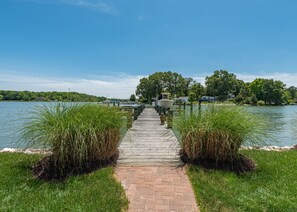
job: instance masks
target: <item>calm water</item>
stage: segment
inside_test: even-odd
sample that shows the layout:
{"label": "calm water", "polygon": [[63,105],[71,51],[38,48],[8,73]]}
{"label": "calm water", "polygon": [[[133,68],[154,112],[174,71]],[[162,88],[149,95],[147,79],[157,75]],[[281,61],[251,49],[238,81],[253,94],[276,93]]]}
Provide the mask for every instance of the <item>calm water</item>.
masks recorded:
{"label": "calm water", "polygon": [[22,127],[26,119],[30,116],[30,112],[35,106],[40,105],[43,103],[35,102],[0,102],[0,149],[6,147],[18,147],[19,134],[18,130]]}
{"label": "calm water", "polygon": [[[259,107],[251,106],[246,106],[245,109],[250,112],[254,113],[267,120],[270,124],[268,133],[266,133],[270,136],[266,138],[265,142],[267,145],[286,146],[291,146],[297,144],[297,133],[296,135],[297,127],[297,121],[294,122],[294,120],[297,120],[297,106],[278,106],[280,107],[268,106]],[[193,111],[198,110],[198,105],[194,105]],[[191,110],[189,106],[185,109],[188,111]],[[202,105],[202,109],[206,107],[205,105]],[[179,106],[175,106],[177,111]]]}
{"label": "calm water", "polygon": [[[35,106],[46,104],[47,105],[54,103],[25,102],[0,102],[0,149],[7,147],[18,147],[19,134],[18,131],[23,125],[27,118],[31,116],[31,113]],[[247,107],[247,110],[262,115],[266,117],[270,120],[271,124],[276,130],[272,132],[273,136],[275,140],[267,140],[267,142],[273,145],[283,146],[297,144],[297,139],[293,135],[293,124],[296,128],[296,123],[293,122],[293,120],[297,115],[297,106],[285,106],[283,107]]]}

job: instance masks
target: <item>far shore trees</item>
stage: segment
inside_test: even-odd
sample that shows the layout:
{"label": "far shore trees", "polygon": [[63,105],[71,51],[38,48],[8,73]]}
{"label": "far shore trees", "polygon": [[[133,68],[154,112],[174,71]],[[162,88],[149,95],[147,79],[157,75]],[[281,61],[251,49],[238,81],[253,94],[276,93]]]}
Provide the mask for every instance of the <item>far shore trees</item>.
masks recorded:
{"label": "far shore trees", "polygon": [[189,87],[191,83],[194,80],[191,78],[185,78],[180,74],[173,72],[170,71],[166,72],[157,72],[144,78],[140,79],[140,82],[138,86],[137,85],[136,93],[138,96],[142,96],[146,101],[151,102],[152,98],[154,98],[158,96],[163,92],[168,92],[172,94],[174,96],[183,96],[188,95]]}
{"label": "far shore trees", "polygon": [[286,98],[285,88],[285,84],[282,82],[278,80],[268,79],[257,78],[252,83],[251,82],[249,88],[250,86],[251,93],[255,94],[258,100],[264,101],[266,105],[267,104],[272,105],[270,104],[280,105],[285,102]]}
{"label": "far shore trees", "polygon": [[135,94],[133,94],[131,95],[129,100],[133,102],[137,101],[136,100],[136,98]]}
{"label": "far shore trees", "polygon": [[220,101],[224,101],[228,98],[230,94],[237,95],[240,91],[240,89],[244,83],[243,81],[237,79],[235,75],[225,70],[216,70],[212,76],[206,77],[206,82],[205,80],[206,87],[206,91],[207,95],[212,96],[217,96]]}
{"label": "far shore trees", "polygon": [[288,88],[287,87],[287,92],[289,93],[289,97],[292,101],[293,100],[297,101],[297,87],[291,86]]}
{"label": "far shore trees", "polygon": [[170,92],[172,97],[177,97],[188,96],[192,102],[198,101],[204,95],[217,97],[218,101],[232,101],[238,104],[248,104],[255,105],[263,102],[267,105],[279,105],[297,102],[297,88],[293,86],[286,88],[286,85],[282,81],[271,79],[266,79],[258,78],[251,82],[245,82],[236,78],[236,75],[225,70],[215,70],[213,75],[205,77],[205,86],[191,78],[187,78],[178,73],[169,71],[167,72],[157,72],[141,79],[136,90],[136,95],[139,96],[139,100],[145,102],[150,102],[154,98],[159,97],[162,92]]}
{"label": "far shore trees", "polygon": [[61,101],[68,102],[66,101],[81,102],[100,102],[105,100],[107,98],[103,97],[97,97],[97,96],[80,93],[74,92],[40,92],[22,91],[18,91],[0,90],[0,102],[1,100],[8,101]]}

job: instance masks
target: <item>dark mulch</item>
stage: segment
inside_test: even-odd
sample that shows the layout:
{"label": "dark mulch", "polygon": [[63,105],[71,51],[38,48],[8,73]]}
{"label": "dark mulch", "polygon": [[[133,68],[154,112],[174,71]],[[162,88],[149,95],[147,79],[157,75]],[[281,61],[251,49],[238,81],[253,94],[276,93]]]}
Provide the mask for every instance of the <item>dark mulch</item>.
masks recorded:
{"label": "dark mulch", "polygon": [[42,159],[34,165],[32,167],[32,172],[34,177],[45,181],[65,181],[69,176],[84,174],[92,172],[104,167],[110,166],[114,166],[116,165],[119,154],[119,152],[118,152],[112,156],[109,160],[101,161],[91,161],[87,162],[82,166],[79,167],[75,165],[68,165],[63,169],[63,173],[61,173],[59,168],[59,164],[55,164],[51,156],[47,156]]}
{"label": "dark mulch", "polygon": [[238,158],[232,161],[218,161],[213,159],[203,158],[197,158],[193,160],[188,158],[187,154],[185,154],[182,150],[180,153],[181,159],[183,162],[200,166],[206,169],[216,169],[226,171],[230,171],[235,172],[239,174],[247,172],[254,170],[256,166],[255,162],[251,159],[241,154],[240,153]]}

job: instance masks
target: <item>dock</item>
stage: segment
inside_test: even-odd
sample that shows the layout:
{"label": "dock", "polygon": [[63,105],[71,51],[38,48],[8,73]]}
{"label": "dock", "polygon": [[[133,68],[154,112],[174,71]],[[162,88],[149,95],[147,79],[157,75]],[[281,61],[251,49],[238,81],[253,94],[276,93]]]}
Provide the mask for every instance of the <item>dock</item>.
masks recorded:
{"label": "dock", "polygon": [[181,164],[180,158],[179,156],[180,146],[178,141],[172,130],[167,128],[166,125],[161,125],[159,114],[152,108],[146,108],[140,115],[137,120],[133,122],[132,128],[128,130],[119,147],[120,153],[118,162],[118,166],[177,166]]}

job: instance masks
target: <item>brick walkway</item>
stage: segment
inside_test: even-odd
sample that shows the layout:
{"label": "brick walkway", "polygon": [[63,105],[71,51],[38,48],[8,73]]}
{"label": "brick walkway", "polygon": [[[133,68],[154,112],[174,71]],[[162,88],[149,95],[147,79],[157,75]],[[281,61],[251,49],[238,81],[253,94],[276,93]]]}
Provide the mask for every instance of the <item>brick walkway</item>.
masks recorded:
{"label": "brick walkway", "polygon": [[195,211],[199,211],[197,206],[192,188],[184,169],[179,167],[181,164],[178,153],[180,148],[177,140],[171,129],[167,129],[165,125],[161,126],[159,117],[154,109],[145,109],[138,119],[134,122],[132,127],[126,134],[120,146],[120,156],[118,161],[118,165],[116,169],[116,177],[121,183],[124,188],[129,201],[129,211],[184,211],[188,212]]}
{"label": "brick walkway", "polygon": [[116,178],[121,181],[121,183],[125,190],[130,203],[129,206],[129,211],[189,211],[187,212],[198,211],[193,191],[187,176],[186,175],[183,168],[165,167],[116,167]]}

